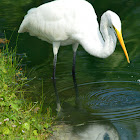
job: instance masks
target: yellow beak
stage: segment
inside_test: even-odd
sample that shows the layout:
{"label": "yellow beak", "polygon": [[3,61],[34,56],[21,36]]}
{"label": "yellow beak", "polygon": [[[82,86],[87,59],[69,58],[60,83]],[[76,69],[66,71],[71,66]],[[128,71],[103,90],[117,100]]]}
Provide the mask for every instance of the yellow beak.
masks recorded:
{"label": "yellow beak", "polygon": [[115,30],[119,41],[121,45],[125,55],[127,59],[128,63],[130,63],[129,57],[127,51],[123,40],[122,33],[120,32],[114,27]]}

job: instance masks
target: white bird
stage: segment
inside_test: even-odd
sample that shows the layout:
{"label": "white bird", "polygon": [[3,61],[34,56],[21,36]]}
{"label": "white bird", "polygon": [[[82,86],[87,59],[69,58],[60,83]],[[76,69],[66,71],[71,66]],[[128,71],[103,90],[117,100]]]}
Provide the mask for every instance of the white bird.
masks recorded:
{"label": "white bird", "polygon": [[100,28],[99,30],[99,25],[97,21],[97,17],[93,7],[90,3],[84,0],[56,0],[51,2],[44,4],[36,8],[30,9],[22,22],[18,31],[19,33],[28,32],[31,36],[35,36],[43,40],[53,44],[54,62],[53,78],[56,96],[57,96],[57,105],[60,105],[58,94],[56,88],[55,73],[57,58],[58,51],[60,46],[72,45],[74,54],[73,57],[73,66],[72,71],[74,75],[75,72],[75,66],[76,52],[79,44],[91,55],[101,58],[105,58],[109,56],[114,52],[116,46],[117,36],[119,41],[126,56],[128,63],[130,63],[127,51],[122,37],[121,28],[121,20],[117,14],[109,10],[107,11],[101,16]]}

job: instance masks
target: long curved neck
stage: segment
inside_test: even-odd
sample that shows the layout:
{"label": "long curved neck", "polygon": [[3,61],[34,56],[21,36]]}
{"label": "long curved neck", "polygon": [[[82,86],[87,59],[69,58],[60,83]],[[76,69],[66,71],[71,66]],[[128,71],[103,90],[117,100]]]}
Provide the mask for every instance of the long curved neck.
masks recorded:
{"label": "long curved neck", "polygon": [[96,28],[96,29],[94,28],[93,32],[92,32],[87,36],[82,38],[80,42],[84,49],[90,54],[97,57],[101,58],[105,58],[111,55],[114,51],[116,46],[116,42],[117,40],[114,32],[113,29],[108,26],[108,22],[106,16],[103,15],[101,19],[100,27],[100,31],[99,28],[99,24]]}

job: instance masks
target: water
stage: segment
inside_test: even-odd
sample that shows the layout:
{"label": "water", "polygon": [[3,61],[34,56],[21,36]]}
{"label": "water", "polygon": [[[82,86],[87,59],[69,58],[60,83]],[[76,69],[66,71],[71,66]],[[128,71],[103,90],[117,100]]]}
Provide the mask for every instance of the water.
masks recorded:
{"label": "water", "polygon": [[[101,59],[91,56],[83,50],[81,46],[78,48],[76,64],[76,76],[79,96],[78,105],[78,109],[75,105],[75,91],[71,74],[72,64],[72,55],[73,55],[71,46],[61,47],[59,52],[56,73],[57,87],[62,105],[63,112],[58,121],[64,124],[61,132],[60,139],[63,137],[70,137],[74,139],[95,139],[96,134],[99,140],[103,139],[108,140],[112,139],[131,140],[140,140],[140,71],[139,73],[140,66],[140,39],[139,41],[140,35],[140,2],[137,0],[126,0],[110,1],[96,0],[94,1],[89,1],[94,7],[99,18],[98,19],[100,22],[100,17],[102,13],[109,9],[115,11],[120,17],[122,21],[122,32],[129,55],[131,63],[129,65],[118,42],[115,52],[108,59]],[[34,101],[40,100],[42,93],[42,82],[43,84],[43,92],[46,99],[46,104],[51,106],[55,109],[56,106],[55,101],[55,96],[51,78],[52,74],[53,62],[52,46],[49,44],[34,37],[31,37],[26,33],[20,35],[18,41],[18,53],[21,54],[26,53],[25,63],[27,64],[27,69],[30,73],[29,78],[36,77],[31,84],[34,84],[34,95],[30,95]],[[26,2],[1,0],[0,11],[0,38],[4,37],[4,29],[8,38],[9,38],[14,29],[15,29],[10,45],[14,47],[17,34],[17,31],[22,20],[28,9],[35,7],[45,2],[40,0],[36,1],[30,0],[26,0]]]}

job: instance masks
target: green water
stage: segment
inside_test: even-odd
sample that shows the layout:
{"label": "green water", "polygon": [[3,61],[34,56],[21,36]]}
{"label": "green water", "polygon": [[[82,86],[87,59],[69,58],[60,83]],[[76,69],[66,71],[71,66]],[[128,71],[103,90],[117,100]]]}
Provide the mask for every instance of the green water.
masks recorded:
{"label": "green water", "polygon": [[[59,52],[56,73],[57,88],[59,92],[59,96],[64,110],[64,120],[70,124],[78,124],[76,123],[85,124],[82,126],[87,126],[91,125],[94,127],[102,126],[102,128],[106,127],[110,127],[110,129],[114,130],[121,140],[140,140],[140,81],[139,83],[140,75],[140,4],[139,0],[119,0],[115,1],[107,0],[98,0],[89,1],[94,7],[98,17],[98,21],[100,21],[100,17],[102,13],[109,9],[115,12],[120,16],[122,23],[122,30],[124,39],[131,63],[129,65],[118,42],[115,52],[109,57],[105,59],[100,59],[89,55],[81,46],[78,48],[76,64],[76,75],[79,94],[80,111],[75,106],[75,91],[74,89],[71,71],[72,67],[72,60],[73,54],[71,46],[61,47]],[[29,78],[37,77],[33,80],[34,88],[34,95],[31,95],[34,101],[40,100],[42,92],[42,80],[43,82],[43,92],[46,99],[46,103],[54,107],[55,109],[55,96],[52,81],[53,55],[51,45],[34,37],[30,37],[28,33],[19,34],[18,47],[18,53],[21,54],[25,53],[26,55],[25,62],[27,66],[27,70],[31,71]],[[14,46],[18,29],[25,14],[30,8],[38,6],[47,1],[39,0],[34,1],[32,0],[20,1],[1,0],[0,7],[0,38],[4,37],[4,30],[6,34],[9,38],[14,29],[15,29],[12,40],[9,45]],[[84,131],[87,128],[74,127],[75,133],[79,133],[80,129]],[[109,139],[107,135],[104,139]],[[99,125],[95,125],[95,122]]]}

